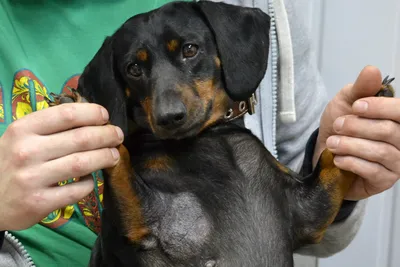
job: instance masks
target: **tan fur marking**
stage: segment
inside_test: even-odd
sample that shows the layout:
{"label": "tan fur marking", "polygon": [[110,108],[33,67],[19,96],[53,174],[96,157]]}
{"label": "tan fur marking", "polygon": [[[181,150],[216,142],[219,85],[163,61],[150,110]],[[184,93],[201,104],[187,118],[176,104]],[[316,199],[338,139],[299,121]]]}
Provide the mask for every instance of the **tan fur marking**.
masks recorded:
{"label": "tan fur marking", "polygon": [[212,79],[208,79],[206,80],[199,80],[195,81],[195,86],[198,93],[200,97],[204,104],[204,108],[206,108],[208,103],[212,100],[215,94],[216,94],[214,86]]}
{"label": "tan fur marking", "polygon": [[147,116],[147,120],[153,132],[154,132],[154,128],[152,120],[152,104],[151,106],[152,101],[151,98],[147,97],[142,101],[141,100],[141,104]]}
{"label": "tan fur marking", "polygon": [[179,44],[178,40],[174,39],[171,40],[167,42],[167,47],[168,51],[172,52],[176,51],[176,48],[177,50]]}
{"label": "tan fur marking", "polygon": [[228,109],[228,104],[229,98],[224,89],[214,89],[216,92],[213,101],[212,113],[210,117],[203,125],[201,131],[221,120],[225,115]]}
{"label": "tan fur marking", "polygon": [[221,63],[221,61],[219,57],[215,57],[215,63],[218,69],[219,67],[220,69]]}
{"label": "tan fur marking", "polygon": [[128,88],[125,88],[125,93],[127,97],[130,97],[131,93],[131,92],[130,88],[126,87]]}
{"label": "tan fur marking", "polygon": [[196,116],[196,112],[202,105],[201,101],[198,101],[195,96],[190,86],[185,84],[177,84],[176,86],[177,90],[181,93],[181,99],[187,110],[187,117],[189,118],[193,118],[191,117]]}
{"label": "tan fur marking", "polygon": [[319,179],[320,183],[329,194],[331,201],[331,217],[327,221],[321,228],[321,229],[314,234],[314,240],[317,244],[323,239],[326,229],[331,225],[340,209],[344,198],[350,189],[357,176],[353,173],[346,171],[340,169],[336,167],[333,160],[334,156],[329,150],[325,149],[321,155],[319,162],[321,170],[320,172]]}
{"label": "tan fur marking", "polygon": [[120,155],[120,159],[115,167],[106,169],[109,176],[110,185],[114,193],[119,207],[126,236],[133,242],[137,242],[143,239],[150,231],[145,226],[139,199],[132,187],[133,180],[135,179],[133,170],[131,164],[129,153],[122,144],[118,148]]}
{"label": "tan fur marking", "polygon": [[154,158],[149,159],[144,163],[143,167],[154,171],[166,171],[171,168],[170,167],[172,163],[172,159],[166,155],[165,156],[161,156]]}
{"label": "tan fur marking", "polygon": [[188,117],[195,116],[193,112],[199,108],[203,108],[204,113],[211,101],[212,103],[212,109],[210,118],[204,123],[200,131],[201,131],[223,118],[228,110],[228,106],[229,98],[224,89],[216,87],[215,82],[211,79],[207,79],[203,80],[196,80],[194,83],[195,88],[201,101],[193,100],[197,98],[192,92],[192,89],[187,85],[177,85],[178,90],[182,93],[182,100],[187,108]]}
{"label": "tan fur marking", "polygon": [[147,61],[148,57],[148,53],[145,49],[141,49],[137,51],[136,56],[138,60],[143,61]]}
{"label": "tan fur marking", "polygon": [[285,173],[288,174],[290,173],[290,169],[286,167],[286,166],[282,164],[278,161],[276,161],[276,165],[279,169],[280,170]]}

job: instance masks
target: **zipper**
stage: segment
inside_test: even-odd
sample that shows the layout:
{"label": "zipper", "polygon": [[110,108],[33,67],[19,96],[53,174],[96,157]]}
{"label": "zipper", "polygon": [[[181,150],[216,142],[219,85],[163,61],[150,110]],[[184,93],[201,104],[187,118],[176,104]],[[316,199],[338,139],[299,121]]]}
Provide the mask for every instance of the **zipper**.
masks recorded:
{"label": "zipper", "polygon": [[271,75],[272,99],[272,153],[278,160],[278,154],[276,142],[277,119],[278,101],[278,54],[279,52],[277,42],[277,36],[275,16],[275,12],[273,2],[275,0],[268,0],[268,13],[270,17],[270,25],[271,47],[271,68],[272,66]]}
{"label": "zipper", "polygon": [[18,254],[22,256],[24,260],[25,260],[28,267],[36,267],[30,255],[22,244],[17,238],[7,231],[6,230],[4,238],[13,246],[18,253]]}

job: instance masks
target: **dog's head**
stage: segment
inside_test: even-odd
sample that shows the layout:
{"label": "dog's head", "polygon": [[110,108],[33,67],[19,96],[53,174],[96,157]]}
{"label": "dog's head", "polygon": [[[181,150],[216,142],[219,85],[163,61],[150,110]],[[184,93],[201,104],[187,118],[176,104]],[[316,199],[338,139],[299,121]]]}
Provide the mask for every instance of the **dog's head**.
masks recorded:
{"label": "dog's head", "polygon": [[78,90],[91,101],[103,106],[109,111],[111,124],[120,126],[126,134],[128,118],[133,119],[139,126],[151,129],[156,136],[163,139],[174,138],[178,139],[196,135],[203,129],[223,118],[233,101],[246,100],[255,92],[266,71],[269,48],[269,32],[270,18],[259,9],[241,7],[220,3],[202,1],[197,3],[191,2],[173,2],[151,12],[134,16],[122,25],[111,37],[107,37],[100,49],[86,68],[79,81]]}

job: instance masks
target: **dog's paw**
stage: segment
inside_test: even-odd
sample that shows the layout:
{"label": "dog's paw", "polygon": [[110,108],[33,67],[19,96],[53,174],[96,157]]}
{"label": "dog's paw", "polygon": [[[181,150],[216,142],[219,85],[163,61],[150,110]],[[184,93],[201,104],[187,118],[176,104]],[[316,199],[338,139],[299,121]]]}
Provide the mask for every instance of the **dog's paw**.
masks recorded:
{"label": "dog's paw", "polygon": [[69,89],[71,90],[71,94],[63,93],[59,94],[51,93],[50,95],[52,96],[53,100],[52,100],[48,98],[46,100],[49,106],[55,106],[66,103],[88,103],[88,101],[83,97],[82,97],[76,89]]}
{"label": "dog's paw", "polygon": [[395,91],[392,85],[391,84],[395,78],[389,78],[389,76],[386,76],[383,81],[382,84],[380,91],[376,94],[376,96],[381,97],[381,96],[388,97],[394,97],[395,93]]}

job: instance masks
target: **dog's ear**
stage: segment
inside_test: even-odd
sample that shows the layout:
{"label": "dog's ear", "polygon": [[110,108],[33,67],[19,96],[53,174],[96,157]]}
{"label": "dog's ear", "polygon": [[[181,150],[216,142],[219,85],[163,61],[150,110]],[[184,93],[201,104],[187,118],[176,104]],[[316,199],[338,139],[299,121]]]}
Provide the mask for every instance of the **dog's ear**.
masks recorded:
{"label": "dog's ear", "polygon": [[236,101],[246,100],[254,93],[265,74],[268,62],[269,44],[270,17],[259,9],[236,6],[220,2],[201,1],[196,4],[214,34],[222,66],[226,89],[229,96]]}
{"label": "dog's ear", "polygon": [[106,108],[109,113],[110,119],[109,118],[110,123],[120,127],[125,134],[127,134],[128,128],[127,123],[126,102],[124,94],[124,84],[114,64],[113,41],[113,37],[107,37],[101,47],[87,66],[79,79],[78,86],[78,92],[90,102],[96,103]]}

